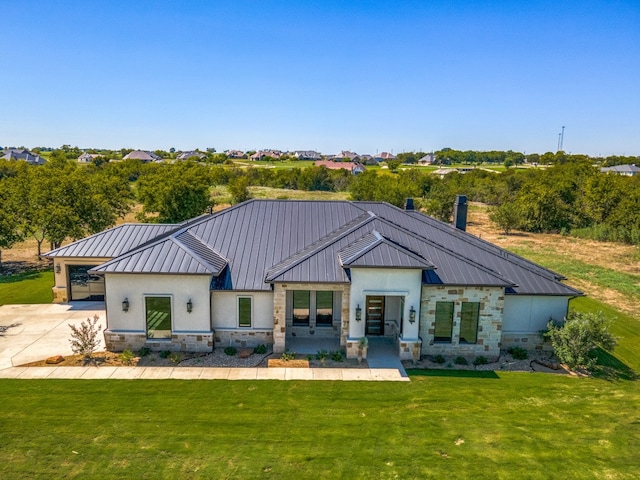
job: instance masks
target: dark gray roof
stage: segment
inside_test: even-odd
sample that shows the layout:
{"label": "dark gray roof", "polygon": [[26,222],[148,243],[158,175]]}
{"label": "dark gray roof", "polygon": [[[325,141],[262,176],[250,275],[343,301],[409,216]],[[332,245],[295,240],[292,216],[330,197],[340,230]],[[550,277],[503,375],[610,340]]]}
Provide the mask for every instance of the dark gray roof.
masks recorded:
{"label": "dark gray roof", "polygon": [[327,283],[349,283],[349,269],[372,267],[413,268],[423,270],[423,282],[430,284],[473,286],[499,286],[514,294],[574,296],[581,293],[561,283],[560,275],[469,234],[417,212],[408,212],[384,203],[372,202],[252,200],[214,214],[202,216],[178,226],[169,226],[154,239],[146,229],[161,227],[157,225],[138,226],[148,234],[147,241],[132,242],[128,250],[107,250],[100,235],[111,235],[117,240],[117,228],[50,252],[48,256],[95,253],[100,257],[121,256],[97,268],[95,272],[154,273],[192,273],[219,276],[225,280],[215,282],[216,287],[238,290],[270,290],[272,282]]}
{"label": "dark gray roof", "polygon": [[638,167],[634,164],[626,164],[624,165],[618,165],[610,167],[605,167],[601,168],[601,172],[605,173],[610,172],[622,174],[626,174],[633,175],[640,174],[640,167]]}
{"label": "dark gray roof", "polygon": [[113,258],[130,251],[152,240],[157,240],[159,236],[176,230],[180,226],[173,224],[123,224],[101,232],[46,253],[42,256],[49,258],[60,257],[82,257],[105,258]]}

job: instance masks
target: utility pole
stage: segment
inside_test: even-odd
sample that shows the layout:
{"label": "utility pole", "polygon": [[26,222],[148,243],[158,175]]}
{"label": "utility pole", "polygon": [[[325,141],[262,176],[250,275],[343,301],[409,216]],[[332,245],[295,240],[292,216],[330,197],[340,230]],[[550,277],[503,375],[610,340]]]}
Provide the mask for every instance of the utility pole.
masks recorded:
{"label": "utility pole", "polygon": [[560,144],[559,149],[560,151],[564,151],[563,148],[564,134],[565,126],[562,126],[562,130],[560,136]]}

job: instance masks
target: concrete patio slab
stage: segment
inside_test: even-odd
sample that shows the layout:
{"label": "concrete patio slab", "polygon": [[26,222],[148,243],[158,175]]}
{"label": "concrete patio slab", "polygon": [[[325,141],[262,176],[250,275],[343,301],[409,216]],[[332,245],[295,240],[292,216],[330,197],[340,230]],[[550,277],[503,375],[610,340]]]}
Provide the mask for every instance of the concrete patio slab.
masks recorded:
{"label": "concrete patio slab", "polygon": [[80,378],[85,379],[107,379],[111,378],[116,371],[122,367],[107,366],[102,367],[92,367],[80,368],[85,371]]}
{"label": "concrete patio slab", "polygon": [[286,368],[285,377],[286,380],[313,380],[313,374],[312,369],[308,368]]}
{"label": "concrete patio slab", "polygon": [[47,378],[52,372],[54,367],[29,367],[24,370],[19,376],[18,378],[25,379],[40,379]]}
{"label": "concrete patio slab", "polygon": [[227,378],[230,380],[253,380],[257,379],[257,368],[230,368],[229,374]]}
{"label": "concrete patio slab", "polygon": [[205,368],[204,367],[199,379],[215,380],[218,379],[224,379],[224,380],[228,379],[231,368],[223,367],[209,367]]}
{"label": "concrete patio slab", "polygon": [[261,368],[257,369],[257,380],[286,380],[286,368],[274,367],[272,368]]}
{"label": "concrete patio slab", "polygon": [[344,369],[330,368],[312,368],[313,380],[341,381],[343,379],[342,370]]}
{"label": "concrete patio slab", "polygon": [[81,378],[84,372],[82,367],[64,366],[60,366],[51,368],[52,372],[47,378],[50,379],[74,379]]}
{"label": "concrete patio slab", "polygon": [[118,367],[109,378],[114,379],[136,379],[140,378],[146,368],[134,367]]}
{"label": "concrete patio slab", "polygon": [[173,369],[170,378],[175,379],[195,380],[200,379],[201,373],[202,375],[203,368],[199,367],[178,367]]}

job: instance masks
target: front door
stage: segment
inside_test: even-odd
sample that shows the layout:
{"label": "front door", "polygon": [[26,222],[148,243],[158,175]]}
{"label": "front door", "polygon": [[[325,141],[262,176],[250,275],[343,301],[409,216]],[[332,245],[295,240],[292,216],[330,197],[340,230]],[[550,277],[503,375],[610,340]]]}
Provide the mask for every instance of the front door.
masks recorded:
{"label": "front door", "polygon": [[384,334],[384,296],[366,296],[366,325],[365,334],[372,336],[379,336]]}

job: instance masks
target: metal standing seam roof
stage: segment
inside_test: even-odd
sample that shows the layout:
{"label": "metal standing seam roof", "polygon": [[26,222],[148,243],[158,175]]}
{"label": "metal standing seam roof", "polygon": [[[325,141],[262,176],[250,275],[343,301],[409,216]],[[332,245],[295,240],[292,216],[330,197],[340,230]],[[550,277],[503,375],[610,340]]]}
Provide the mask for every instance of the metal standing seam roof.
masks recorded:
{"label": "metal standing seam roof", "polygon": [[205,215],[179,225],[129,225],[117,227],[50,252],[46,256],[78,256],[117,257],[96,268],[95,272],[208,274],[216,277],[224,270],[225,282],[217,281],[215,285],[246,291],[271,289],[271,282],[350,283],[347,268],[384,266],[422,269],[424,283],[451,285],[502,286],[515,293],[537,295],[580,295],[578,291],[561,283],[559,275],[467,233],[419,213],[407,211],[379,202],[259,200],[251,200],[211,215]]}
{"label": "metal standing seam roof", "polygon": [[156,240],[160,236],[176,230],[180,226],[175,224],[122,224],[53,250],[42,255],[47,258],[69,257],[113,258],[128,252],[150,241]]}

